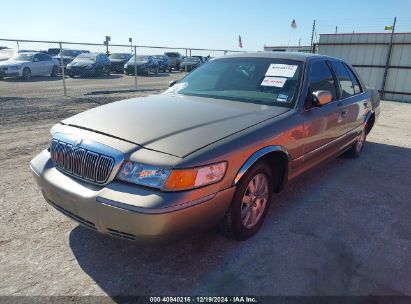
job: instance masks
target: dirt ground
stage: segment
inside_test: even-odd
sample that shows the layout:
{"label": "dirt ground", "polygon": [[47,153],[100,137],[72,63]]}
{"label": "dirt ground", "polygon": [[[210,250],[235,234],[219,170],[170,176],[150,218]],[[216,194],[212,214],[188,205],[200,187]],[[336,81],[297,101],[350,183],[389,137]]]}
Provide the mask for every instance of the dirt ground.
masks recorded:
{"label": "dirt ground", "polygon": [[[129,83],[130,79],[116,78],[107,80],[104,85],[94,80],[73,80],[70,87],[70,98],[62,97],[61,84],[45,80],[23,83],[16,81],[0,81],[0,295],[130,295],[199,295],[203,294],[264,295],[411,295],[411,108],[411,104],[384,102],[382,115],[370,135],[362,156],[357,159],[338,158],[289,184],[283,192],[275,197],[263,227],[256,236],[245,242],[230,241],[214,231],[188,238],[166,246],[145,246],[100,235],[81,227],[52,208],[44,200],[29,171],[29,161],[50,143],[50,126],[64,118],[93,107],[120,99],[159,92],[166,87],[170,79],[182,76],[176,74],[155,78],[140,78],[139,83],[146,91],[134,93],[86,96],[85,93],[110,87],[113,81]],[[81,81],[90,82],[80,86]]]}

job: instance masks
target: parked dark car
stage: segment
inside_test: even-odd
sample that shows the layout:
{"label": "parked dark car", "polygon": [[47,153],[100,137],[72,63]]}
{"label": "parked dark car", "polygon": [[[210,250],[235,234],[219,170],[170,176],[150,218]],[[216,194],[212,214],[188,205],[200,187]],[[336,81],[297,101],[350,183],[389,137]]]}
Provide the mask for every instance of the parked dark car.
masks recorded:
{"label": "parked dark car", "polygon": [[153,56],[156,60],[157,59],[159,66],[159,70],[163,72],[169,71],[171,74],[172,70],[169,57],[165,55],[155,55]]}
{"label": "parked dark car", "polygon": [[146,77],[150,73],[158,74],[159,70],[159,65],[157,59],[156,60],[153,56],[149,56],[139,55],[137,57],[133,56],[126,64],[124,67],[124,74],[129,75],[134,75],[135,71],[135,61],[137,64],[137,74],[140,75],[146,75]]}
{"label": "parked dark car", "polygon": [[132,56],[130,53],[111,53],[109,57],[111,64],[111,68],[112,72],[123,73],[124,69],[124,65],[129,61]]}
{"label": "parked dark car", "polygon": [[202,63],[206,63],[208,61],[207,58],[208,57],[202,56],[194,55],[196,56],[191,56],[194,57],[199,58]]}
{"label": "parked dark car", "polygon": [[59,54],[53,57],[53,58],[57,59],[60,64],[61,62],[61,58],[63,58],[63,66],[65,67],[75,58],[80,54],[85,53],[91,53],[87,50],[81,50],[67,49],[63,49],[62,51],[58,53]]}
{"label": "parked dark car", "polygon": [[[179,81],[170,83],[171,87],[163,94],[120,101],[100,106],[66,119],[53,127],[51,144],[31,161],[31,170],[47,202],[62,213],[94,231],[128,240],[157,240],[163,238],[167,241],[180,234],[218,225],[223,233],[237,240],[244,240],[256,233],[263,223],[274,195],[282,190],[287,183],[303,173],[344,153],[352,157],[359,157],[362,153],[366,139],[380,113],[380,100],[377,90],[367,89],[353,68],[342,60],[325,56],[306,53],[288,53],[264,52],[225,56],[215,59],[199,67]],[[360,175],[371,164],[366,160],[357,170]]]}
{"label": "parked dark car", "polygon": [[111,63],[108,57],[105,53],[99,53],[95,52],[93,53],[82,53],[76,57],[73,61],[68,64],[66,68],[68,76],[72,77],[77,76],[94,76],[105,75],[109,76],[111,69]]}
{"label": "parked dark car", "polygon": [[183,58],[181,54],[177,52],[167,52],[163,54],[170,58],[170,62],[171,68],[172,68],[178,71],[180,70],[180,65],[182,61],[182,57]]}
{"label": "parked dark car", "polygon": [[189,72],[196,68],[202,64],[202,61],[197,57],[185,57],[180,66],[180,70],[183,71],[185,71],[187,65],[187,71]]}
{"label": "parked dark car", "polygon": [[60,52],[60,48],[50,48],[47,50],[47,54],[49,54],[51,56],[57,56]]}

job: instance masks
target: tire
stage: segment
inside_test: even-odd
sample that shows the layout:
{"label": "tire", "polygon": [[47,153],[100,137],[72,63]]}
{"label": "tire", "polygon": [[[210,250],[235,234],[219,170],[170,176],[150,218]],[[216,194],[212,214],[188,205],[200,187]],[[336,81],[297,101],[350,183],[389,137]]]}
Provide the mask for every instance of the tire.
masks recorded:
{"label": "tire", "polygon": [[157,66],[155,70],[155,75],[158,75],[159,73],[159,69]]}
{"label": "tire", "polygon": [[[273,183],[273,175],[268,163],[261,161],[252,166],[244,175],[239,182],[230,206],[220,225],[221,232],[225,235],[236,240],[242,241],[248,239],[258,231],[262,224],[268,211],[268,210],[273,193],[272,189]],[[251,186],[258,188],[262,184],[264,193],[260,195],[258,189],[253,189],[258,195],[255,195]],[[253,216],[255,214],[254,220],[253,222]]]}
{"label": "tire", "polygon": [[50,75],[52,77],[56,77],[58,73],[58,69],[60,69],[56,66],[53,66],[52,71]]}
{"label": "tire", "polygon": [[352,158],[356,158],[360,156],[365,144],[366,138],[366,131],[367,127],[365,126],[364,126],[358,138],[355,143],[351,146],[349,150],[347,150],[344,154],[344,156]]}
{"label": "tire", "polygon": [[26,67],[23,70],[22,74],[22,78],[25,80],[29,80],[31,77],[31,72],[30,68]]}
{"label": "tire", "polygon": [[172,73],[172,68],[170,66],[169,70],[169,73]]}
{"label": "tire", "polygon": [[74,78],[75,76],[73,74],[69,73],[68,75],[70,78]]}

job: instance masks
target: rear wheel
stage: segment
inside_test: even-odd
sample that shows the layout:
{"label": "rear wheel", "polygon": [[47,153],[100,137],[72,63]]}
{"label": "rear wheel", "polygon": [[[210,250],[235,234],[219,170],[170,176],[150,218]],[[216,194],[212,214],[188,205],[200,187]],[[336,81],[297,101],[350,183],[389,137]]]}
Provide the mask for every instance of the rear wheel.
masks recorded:
{"label": "rear wheel", "polygon": [[246,172],[239,182],[229,209],[226,214],[222,222],[220,227],[223,233],[228,236],[237,240],[246,240],[257,232],[261,226],[267,213],[272,194],[273,177],[269,165],[265,162],[258,162]]}
{"label": "rear wheel", "polygon": [[347,156],[353,158],[359,157],[364,147],[366,139],[366,125],[361,131],[361,132],[357,140],[345,154]]}
{"label": "rear wheel", "polygon": [[27,67],[23,69],[23,71],[22,76],[24,80],[29,80],[31,77],[31,72],[30,68]]}

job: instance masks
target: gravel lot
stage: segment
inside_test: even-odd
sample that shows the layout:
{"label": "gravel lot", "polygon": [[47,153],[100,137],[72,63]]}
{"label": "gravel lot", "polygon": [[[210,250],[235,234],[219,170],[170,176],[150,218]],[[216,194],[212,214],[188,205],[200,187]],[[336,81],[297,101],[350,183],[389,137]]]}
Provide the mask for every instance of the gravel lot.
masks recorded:
{"label": "gravel lot", "polygon": [[231,241],[212,231],[165,246],[144,246],[100,235],[79,226],[50,207],[44,200],[31,175],[29,164],[30,159],[47,146],[50,139],[49,128],[61,119],[98,105],[129,97],[155,93],[165,88],[170,80],[181,77],[180,73],[155,77],[138,77],[142,92],[84,96],[92,91],[112,88],[130,89],[134,83],[132,78],[118,75],[105,79],[68,79],[70,99],[62,97],[61,79],[50,81],[44,77],[25,83],[14,80],[0,81],[0,209],[0,295],[160,295],[216,294],[255,295],[411,295],[411,123],[411,104],[383,102],[383,113],[369,137],[363,155],[358,159],[339,158],[305,175],[286,187],[282,193],[276,196],[265,223],[258,234],[246,242]]}

